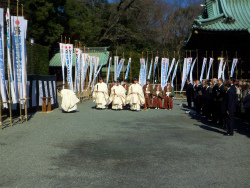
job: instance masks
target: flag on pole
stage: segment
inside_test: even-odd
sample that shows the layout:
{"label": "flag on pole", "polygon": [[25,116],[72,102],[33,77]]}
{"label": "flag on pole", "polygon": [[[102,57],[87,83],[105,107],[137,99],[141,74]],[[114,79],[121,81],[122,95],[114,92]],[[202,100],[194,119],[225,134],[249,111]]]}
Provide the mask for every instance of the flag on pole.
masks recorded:
{"label": "flag on pole", "polygon": [[222,76],[223,82],[225,79],[225,69],[227,62],[225,62],[223,67]]}
{"label": "flag on pole", "polygon": [[178,68],[179,59],[175,67],[172,78],[171,85],[173,88],[173,84],[177,71],[177,66]]}
{"label": "flag on pole", "polygon": [[107,77],[107,85],[109,81],[110,72],[112,61],[112,57],[110,57],[109,60],[108,70]]}
{"label": "flag on pole", "polygon": [[15,92],[15,88],[14,84],[12,68],[11,59],[11,36],[10,38],[11,33],[10,24],[11,26],[10,17],[9,8],[7,8],[6,18],[7,30],[7,55],[8,67],[8,71],[10,86],[11,97],[14,104],[18,103],[17,102],[17,100]]}
{"label": "flag on pole", "polygon": [[150,79],[152,70],[153,62],[153,57],[151,60],[150,68],[148,74],[148,79]]}
{"label": "flag on pole", "polygon": [[121,71],[122,70],[125,59],[121,59],[117,69],[117,78],[119,78]]}
{"label": "flag on pole", "polygon": [[175,58],[173,58],[170,68],[167,75],[166,82],[166,84],[168,80],[172,70],[175,62]]}
{"label": "flag on pole", "polygon": [[92,90],[94,90],[94,84],[97,77],[100,71],[103,66],[103,63],[99,68],[94,77],[92,84]]}
{"label": "flag on pole", "polygon": [[[1,91],[2,100],[3,102],[7,102],[6,88],[5,75],[4,57],[4,9],[0,8],[0,78],[0,84],[1,88],[0,93]],[[7,108],[9,106],[5,103],[2,105]]]}
{"label": "flag on pole", "polygon": [[61,43],[59,44],[60,46],[60,52],[61,58],[62,72],[63,84],[63,88],[64,90],[65,82],[65,75],[64,71],[65,63],[65,44]]}
{"label": "flag on pole", "polygon": [[235,58],[234,57],[231,69],[231,72],[230,77],[233,77],[234,72],[236,65],[237,67],[238,60],[239,59]]}
{"label": "flag on pole", "polygon": [[182,92],[185,85],[185,83],[187,79],[189,72],[191,68],[192,60],[192,58],[185,58],[184,61],[183,69],[182,84],[181,90]]}
{"label": "flag on pole", "polygon": [[80,90],[80,59],[81,55],[80,57],[81,52],[79,48],[75,48],[75,85],[74,83],[75,87],[75,92],[81,91]]}
{"label": "flag on pole", "polygon": [[146,78],[145,80],[146,74],[145,64],[145,60],[146,59],[142,58],[140,60],[140,67],[141,65],[140,69],[139,82],[139,83],[142,87],[143,86],[146,84]]}
{"label": "flag on pole", "polygon": [[[154,67],[153,80],[153,82],[155,82],[155,73],[157,66],[159,57],[157,55],[155,58]],[[155,83],[153,83],[153,84],[154,84]]]}
{"label": "flag on pole", "polygon": [[70,90],[74,91],[73,90],[73,86],[72,73],[72,61],[73,45],[71,44],[65,44],[65,59],[67,70],[67,80]]}
{"label": "flag on pole", "polygon": [[92,79],[93,75],[94,64],[94,60],[93,62],[94,58],[90,57],[90,67],[89,78],[89,82],[88,86],[86,90],[88,90],[91,84]]}
{"label": "flag on pole", "polygon": [[200,77],[200,82],[202,82],[203,76],[205,70],[207,59],[208,58],[204,58],[203,61],[202,69]]}
{"label": "flag on pole", "polygon": [[[167,58],[165,58],[165,67],[166,65],[165,74],[166,78],[167,78],[169,66],[169,59]],[[166,84],[166,79],[165,81],[165,86]]]}
{"label": "flag on pole", "polygon": [[127,80],[130,68],[131,62],[131,58],[129,58],[129,59],[126,72],[125,79],[126,80]]}
{"label": "flag on pole", "polygon": [[161,87],[164,88],[166,79],[166,58],[162,58],[161,65]]}
{"label": "flag on pole", "polygon": [[114,80],[117,81],[117,69],[119,60],[119,56],[115,56],[114,59],[115,57],[114,68]]}
{"label": "flag on pole", "polygon": [[210,58],[208,71],[207,74],[207,78],[205,79],[209,80],[210,72],[210,70],[212,66],[214,59],[212,58]]}
{"label": "flag on pole", "polygon": [[221,78],[222,74],[223,64],[223,58],[221,58],[220,61],[218,71],[218,79]]}
{"label": "flag on pole", "polygon": [[193,85],[193,76],[192,75],[194,66],[196,62],[197,58],[195,58],[194,62],[193,60],[192,66],[190,72],[190,81]]}

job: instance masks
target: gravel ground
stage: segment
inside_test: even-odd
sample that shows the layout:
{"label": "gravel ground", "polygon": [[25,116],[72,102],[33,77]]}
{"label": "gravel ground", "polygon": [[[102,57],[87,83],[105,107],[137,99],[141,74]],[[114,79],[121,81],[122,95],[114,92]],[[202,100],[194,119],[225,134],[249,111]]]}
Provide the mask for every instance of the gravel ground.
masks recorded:
{"label": "gravel ground", "polygon": [[95,110],[92,100],[78,105],[78,111],[74,113],[63,113],[60,108],[48,114],[37,113],[27,122],[6,128],[0,132],[0,187],[41,188],[74,188],[78,187],[99,188],[135,188],[148,187],[152,188],[185,187],[194,187],[201,188],[212,187],[239,188],[250,187],[250,143],[249,124],[240,120],[236,120],[236,128],[234,137],[227,137],[223,136],[224,131],[215,125],[206,121],[198,115],[185,113],[186,108],[177,106],[184,101],[174,101],[174,111],[149,109],[149,111],[133,112],[126,110],[119,111],[105,110]]}

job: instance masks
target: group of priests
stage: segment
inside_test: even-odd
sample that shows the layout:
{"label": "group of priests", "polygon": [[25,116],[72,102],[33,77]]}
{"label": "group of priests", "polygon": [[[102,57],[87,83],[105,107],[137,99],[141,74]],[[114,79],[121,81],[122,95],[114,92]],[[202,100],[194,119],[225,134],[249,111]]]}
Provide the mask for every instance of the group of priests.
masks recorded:
{"label": "group of priests", "polygon": [[93,100],[96,104],[96,109],[105,109],[107,106],[115,110],[121,110],[125,106],[130,106],[131,111],[140,111],[142,105],[147,108],[164,109],[173,110],[173,100],[172,98],[174,94],[173,88],[169,81],[163,89],[158,81],[155,87],[151,85],[149,80],[147,80],[145,85],[143,86],[140,85],[137,78],[133,78],[133,84],[129,85],[125,79],[122,86],[119,80],[115,81],[108,87],[106,83],[104,83],[102,78],[100,78],[98,83],[94,86],[93,91],[93,95],[92,93]]}

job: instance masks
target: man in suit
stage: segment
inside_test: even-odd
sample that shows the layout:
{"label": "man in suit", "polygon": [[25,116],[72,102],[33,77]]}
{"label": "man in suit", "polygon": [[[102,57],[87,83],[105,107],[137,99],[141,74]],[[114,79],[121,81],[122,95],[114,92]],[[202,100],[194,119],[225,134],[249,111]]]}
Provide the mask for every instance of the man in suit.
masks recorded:
{"label": "man in suit", "polygon": [[212,90],[212,104],[211,102],[212,108],[211,106],[212,110],[212,119],[214,123],[217,123],[219,110],[218,108],[217,101],[217,91],[219,87],[218,83],[218,79],[217,78],[213,78],[212,81],[213,85]]}
{"label": "man in suit", "polygon": [[235,79],[232,77],[230,77],[229,81],[231,85],[230,89],[232,89],[234,94],[235,94],[234,99],[235,97],[235,108],[237,108],[238,102],[238,98],[236,92],[236,88],[234,84],[235,83]]}
{"label": "man in suit", "polygon": [[223,118],[223,104],[222,102],[226,94],[226,90],[224,88],[223,81],[220,77],[220,79],[218,79],[218,82],[219,86],[217,90],[217,94],[216,101],[217,106],[216,106],[218,110],[219,125],[223,127],[224,127]]}
{"label": "man in suit", "polygon": [[197,113],[200,113],[201,109],[202,105],[201,107],[202,103],[202,86],[199,80],[196,80],[196,85],[195,92],[197,97],[196,98],[196,109]]}
{"label": "man in suit", "polygon": [[211,102],[212,104],[212,88],[210,86],[210,82],[208,81],[205,82],[206,90],[204,92],[204,98],[203,113],[206,118],[209,119],[211,118],[212,109],[211,106],[212,108]]}
{"label": "man in suit", "polygon": [[186,93],[188,106],[190,109],[191,105],[192,99],[193,90],[193,86],[190,81],[188,78],[186,83],[187,83]]}
{"label": "man in suit", "polygon": [[145,97],[146,102],[146,106],[148,107],[152,107],[151,100],[152,102],[151,98],[152,99],[153,88],[151,84],[150,85],[150,81],[148,78],[146,81],[146,85],[143,86],[144,97]]}
{"label": "man in suit", "polygon": [[227,133],[223,135],[228,136],[233,136],[234,132],[233,127],[234,120],[235,106],[235,93],[233,89],[230,87],[232,87],[230,82],[228,81],[226,81],[225,83],[226,95],[224,102],[225,100],[225,105],[223,107],[224,112],[223,112],[225,115],[226,124],[227,128]]}

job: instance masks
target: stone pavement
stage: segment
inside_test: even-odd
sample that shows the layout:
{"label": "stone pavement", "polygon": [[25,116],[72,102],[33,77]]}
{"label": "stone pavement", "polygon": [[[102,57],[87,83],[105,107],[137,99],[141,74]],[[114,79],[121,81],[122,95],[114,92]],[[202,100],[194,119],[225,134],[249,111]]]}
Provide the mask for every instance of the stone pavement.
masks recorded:
{"label": "stone pavement", "polygon": [[144,187],[148,188],[193,187],[201,188],[206,187],[244,188],[250,186],[250,140],[248,124],[236,119],[236,131],[233,137],[223,137],[224,130],[206,121],[198,115],[192,114],[185,114],[185,108],[177,106],[184,101],[174,101],[174,111],[149,109],[149,111],[133,112],[126,110],[118,111],[93,109],[94,103],[88,101],[78,105],[78,111],[74,113],[62,113],[60,108],[49,114],[36,113],[27,123],[17,124],[13,127],[9,127],[0,132],[0,187],[40,188],[62,188],[66,187],[73,188],[79,187],[96,188],[139,188]]}

